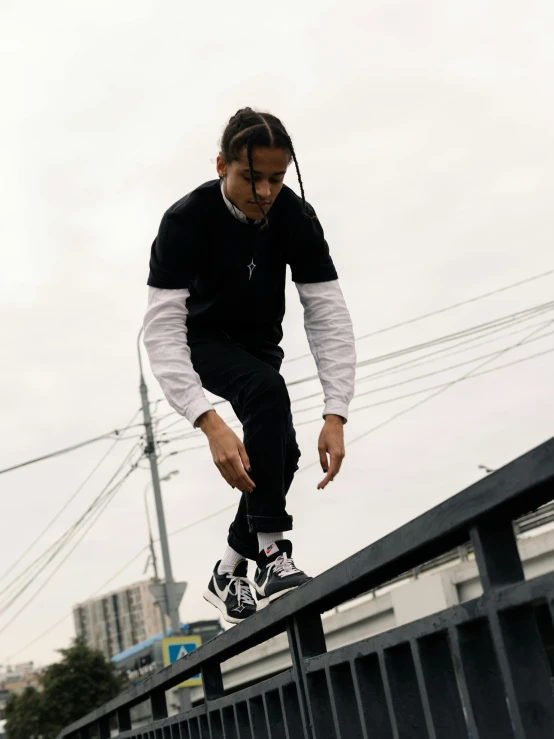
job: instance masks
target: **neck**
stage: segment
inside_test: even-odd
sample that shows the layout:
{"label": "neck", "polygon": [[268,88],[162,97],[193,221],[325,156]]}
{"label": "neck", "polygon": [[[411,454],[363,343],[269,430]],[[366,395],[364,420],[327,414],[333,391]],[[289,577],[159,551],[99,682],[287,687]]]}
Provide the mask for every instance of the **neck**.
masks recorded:
{"label": "neck", "polygon": [[224,179],[222,177],[221,182],[221,191],[223,199],[230,213],[238,220],[245,223],[252,223],[257,224],[261,222],[261,219],[255,220],[249,218],[241,211],[232,202],[228,197],[226,189],[226,184]]}

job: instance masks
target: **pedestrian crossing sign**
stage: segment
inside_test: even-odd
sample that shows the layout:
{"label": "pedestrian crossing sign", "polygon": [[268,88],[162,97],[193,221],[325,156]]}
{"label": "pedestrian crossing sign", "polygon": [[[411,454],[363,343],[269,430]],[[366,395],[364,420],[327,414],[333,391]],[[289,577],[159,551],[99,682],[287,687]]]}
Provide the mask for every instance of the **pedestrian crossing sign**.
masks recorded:
{"label": "pedestrian crossing sign", "polygon": [[[185,636],[167,637],[162,640],[162,645],[163,663],[165,667],[175,662],[184,657],[202,644],[202,638],[197,634],[192,636]],[[176,687],[181,688],[201,686],[202,682],[201,675],[199,674],[188,679]]]}

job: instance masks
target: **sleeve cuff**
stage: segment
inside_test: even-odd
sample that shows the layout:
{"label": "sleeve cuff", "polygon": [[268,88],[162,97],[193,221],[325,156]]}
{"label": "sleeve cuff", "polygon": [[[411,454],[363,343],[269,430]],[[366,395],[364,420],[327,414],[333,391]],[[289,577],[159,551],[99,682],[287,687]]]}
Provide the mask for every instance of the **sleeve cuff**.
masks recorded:
{"label": "sleeve cuff", "polygon": [[348,419],[348,404],[338,400],[330,400],[325,403],[323,414],[323,418],[327,415],[337,415],[342,417],[346,423]]}
{"label": "sleeve cuff", "polygon": [[187,409],[185,413],[185,416],[192,426],[196,428],[196,422],[201,415],[209,411],[214,409],[211,403],[205,398],[200,398],[191,404]]}

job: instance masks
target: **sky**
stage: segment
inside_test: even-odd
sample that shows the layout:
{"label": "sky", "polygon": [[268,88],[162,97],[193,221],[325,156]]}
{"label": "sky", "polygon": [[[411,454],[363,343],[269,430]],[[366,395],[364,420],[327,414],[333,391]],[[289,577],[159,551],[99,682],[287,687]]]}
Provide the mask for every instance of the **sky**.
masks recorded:
{"label": "sky", "polygon": [[[363,0],[256,3],[105,2],[4,1],[0,8],[0,69],[3,109],[0,119],[0,225],[1,469],[125,427],[140,407],[136,342],[145,309],[149,251],[163,212],[186,193],[213,177],[223,125],[240,107],[249,106],[279,115],[293,137],[307,197],[319,213],[358,338],[553,269],[554,104],[552,100],[554,7],[545,0],[524,4],[510,0]],[[293,404],[302,459],[290,496],[296,563],[314,576],[466,487],[485,474],[479,465],[498,468],[554,435],[553,352],[452,386],[414,409],[430,392],[395,400],[398,396],[458,379],[488,360],[487,370],[554,348],[552,309],[494,335],[496,344],[462,346],[457,354],[358,384],[358,396],[345,430],[347,453],[340,476],[324,491],[315,490],[322,473],[316,463],[322,396]],[[119,441],[90,477],[113,443],[108,440],[0,476],[0,665],[28,660],[48,665],[74,636],[71,608],[95,593],[143,579],[147,562],[144,493],[150,477],[143,460],[81,541],[76,539],[12,602],[11,596],[27,584],[20,574],[81,516],[119,468],[127,472],[137,438]],[[189,583],[179,612],[184,622],[218,616],[202,597],[214,564],[224,550],[231,511],[212,515],[239,500],[215,469],[201,432],[185,439],[173,438],[191,431],[185,420],[164,432],[177,419],[163,400],[153,405],[159,422],[161,473],[180,472],[162,485],[167,521],[170,537],[174,576]],[[552,301],[553,274],[498,294],[356,342],[360,362]],[[298,295],[289,281],[283,346],[289,359],[308,352]],[[288,381],[313,375],[315,362],[307,357],[283,366]],[[90,475],[78,494],[24,558],[16,562]],[[293,400],[319,391],[318,382],[291,387]],[[359,369],[359,377],[397,365],[393,360]],[[152,402],[163,396],[148,368],[146,377]],[[413,378],[471,360],[475,361],[423,379]],[[285,182],[298,191],[294,170]]]}

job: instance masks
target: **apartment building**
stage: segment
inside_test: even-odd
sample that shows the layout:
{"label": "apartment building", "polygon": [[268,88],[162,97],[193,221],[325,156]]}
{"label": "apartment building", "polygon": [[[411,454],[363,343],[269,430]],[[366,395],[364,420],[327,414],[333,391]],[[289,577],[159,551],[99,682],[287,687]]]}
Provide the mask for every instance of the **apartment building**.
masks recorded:
{"label": "apartment building", "polygon": [[163,627],[159,608],[154,603],[148,586],[153,582],[149,580],[135,583],[77,605],[73,609],[76,636],[83,637],[88,645],[103,652],[108,659],[136,644],[162,631]]}

